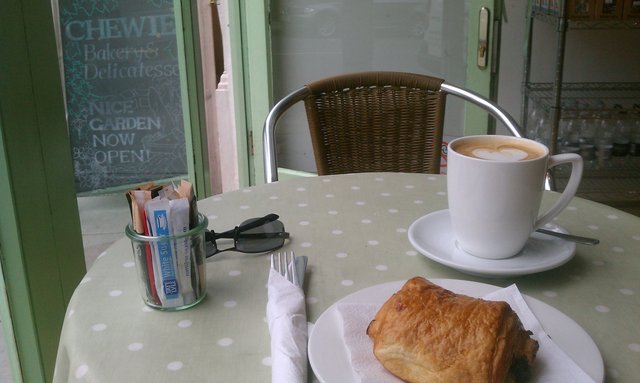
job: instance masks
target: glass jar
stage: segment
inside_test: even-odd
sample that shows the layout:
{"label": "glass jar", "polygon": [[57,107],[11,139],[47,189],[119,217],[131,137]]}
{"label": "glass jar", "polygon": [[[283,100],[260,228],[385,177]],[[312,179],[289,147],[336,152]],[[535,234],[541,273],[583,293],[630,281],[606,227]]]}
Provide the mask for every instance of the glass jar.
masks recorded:
{"label": "glass jar", "polygon": [[125,232],[131,241],[141,295],[145,304],[158,310],[173,311],[183,310],[194,306],[203,300],[206,294],[205,235],[209,220],[202,214],[198,214],[198,224],[187,232],[165,236],[148,236],[139,234],[134,231],[131,224],[127,225]]}

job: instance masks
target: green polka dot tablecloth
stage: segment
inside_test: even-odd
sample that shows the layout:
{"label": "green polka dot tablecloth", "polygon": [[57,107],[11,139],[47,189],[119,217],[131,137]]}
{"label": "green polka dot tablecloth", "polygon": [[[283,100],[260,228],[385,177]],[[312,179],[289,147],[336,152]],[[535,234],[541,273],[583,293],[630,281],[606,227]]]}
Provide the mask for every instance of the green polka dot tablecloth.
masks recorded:
{"label": "green polka dot tablecloth", "polygon": [[[548,271],[516,277],[492,278],[465,274],[424,257],[410,243],[406,232],[413,222],[425,214],[447,208],[446,176],[386,173],[365,173],[354,175],[303,178],[243,189],[198,201],[199,210],[209,217],[209,228],[218,231],[228,230],[248,218],[278,213],[292,239],[283,248],[308,257],[309,264],[305,284],[308,320],[314,322],[329,306],[347,295],[376,284],[407,279],[414,276],[471,280],[503,287],[515,283],[522,292],[554,307],[571,318],[591,336],[602,354],[607,382],[638,382],[640,372],[640,218],[600,204],[576,198],[554,222],[572,233],[600,238],[598,246],[577,245],[576,255],[567,263]],[[267,256],[224,252],[207,261],[207,296],[201,304],[182,312],[159,312],[144,305],[139,293],[130,241],[123,237],[101,255],[78,286],[68,307],[61,336],[54,382],[269,382],[271,377],[269,333],[266,322],[267,281],[269,261]],[[557,193],[547,192],[543,204],[548,205],[557,197]],[[219,242],[220,248],[231,244]]]}

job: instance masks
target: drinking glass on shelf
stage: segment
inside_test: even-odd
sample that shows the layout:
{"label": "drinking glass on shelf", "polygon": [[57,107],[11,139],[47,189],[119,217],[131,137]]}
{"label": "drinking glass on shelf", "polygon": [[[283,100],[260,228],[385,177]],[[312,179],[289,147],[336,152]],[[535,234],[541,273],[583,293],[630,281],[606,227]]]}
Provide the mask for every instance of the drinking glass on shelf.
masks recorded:
{"label": "drinking glass on shelf", "polygon": [[528,123],[527,129],[526,136],[531,139],[539,142],[545,145],[549,146],[551,133],[550,128],[549,119],[546,111],[540,107],[534,106],[528,116],[532,117],[529,124]]}
{"label": "drinking glass on shelf", "polygon": [[640,111],[634,113],[631,123],[631,136],[630,155],[635,156],[640,156]]}
{"label": "drinking glass on shelf", "polygon": [[526,136],[532,139],[536,137],[536,131],[538,123],[538,119],[540,118],[540,113],[538,109],[538,105],[536,103],[532,103],[530,106],[527,118],[526,131]]}
{"label": "drinking glass on shelf", "polygon": [[613,143],[612,156],[623,157],[629,155],[630,143],[630,136],[631,131],[630,122],[627,117],[627,112],[622,111],[617,114],[614,124]]}
{"label": "drinking glass on shelf", "polygon": [[602,165],[610,160],[613,146],[613,132],[605,126],[603,126],[598,130],[596,138],[596,156],[601,166]]}
{"label": "drinking glass on shelf", "polygon": [[579,144],[579,133],[577,125],[576,114],[573,110],[567,110],[569,111],[564,111],[559,122],[558,142],[561,152],[576,152]]}
{"label": "drinking glass on shelf", "polygon": [[590,121],[586,114],[581,114],[581,118],[578,121],[579,140],[580,144],[593,144],[593,139],[595,135],[595,126]]}

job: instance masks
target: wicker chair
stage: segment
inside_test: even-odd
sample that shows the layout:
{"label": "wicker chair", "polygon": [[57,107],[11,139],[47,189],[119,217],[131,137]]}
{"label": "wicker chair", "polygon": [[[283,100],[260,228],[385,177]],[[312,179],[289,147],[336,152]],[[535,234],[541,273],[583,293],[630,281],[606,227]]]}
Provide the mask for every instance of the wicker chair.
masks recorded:
{"label": "wicker chair", "polygon": [[495,103],[473,92],[447,84],[442,79],[418,74],[395,72],[362,72],[327,78],[308,84],[286,96],[273,107],[266,118],[263,137],[264,151],[265,182],[270,183],[278,180],[275,140],[275,131],[278,120],[289,108],[300,101],[304,101],[318,175],[364,172],[400,172],[439,173],[446,96],[451,93],[485,109],[507,126],[513,135],[522,136],[515,120]]}

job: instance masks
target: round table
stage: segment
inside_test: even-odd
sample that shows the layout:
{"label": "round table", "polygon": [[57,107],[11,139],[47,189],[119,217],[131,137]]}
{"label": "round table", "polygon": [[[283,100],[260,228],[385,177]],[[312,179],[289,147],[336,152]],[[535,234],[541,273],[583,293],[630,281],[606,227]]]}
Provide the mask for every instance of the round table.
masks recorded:
{"label": "round table", "polygon": [[[209,217],[209,228],[217,231],[228,230],[248,218],[277,213],[292,237],[283,249],[307,256],[309,262],[305,284],[308,320],[313,322],[334,302],[363,288],[386,282],[404,280],[414,276],[471,280],[504,287],[515,282],[521,291],[554,307],[573,319],[588,332],[599,348],[605,362],[606,382],[635,382],[640,374],[640,226],[640,218],[594,202],[576,198],[555,222],[574,234],[598,237],[602,242],[596,246],[578,245],[575,257],[559,268],[529,275],[496,279],[462,273],[423,257],[408,241],[407,230],[413,222],[424,215],[447,207],[446,176],[396,173],[363,173],[350,175],[301,178],[248,188],[204,199],[198,202],[198,209]],[[70,302],[62,330],[54,382],[265,382],[270,380],[270,337],[265,319],[266,289],[269,261],[268,256],[225,252],[207,261],[207,296],[201,304],[182,312],[161,312],[145,307],[139,294],[130,241],[123,237],[99,257],[77,288]],[[547,191],[543,204],[551,203],[558,194]]]}

